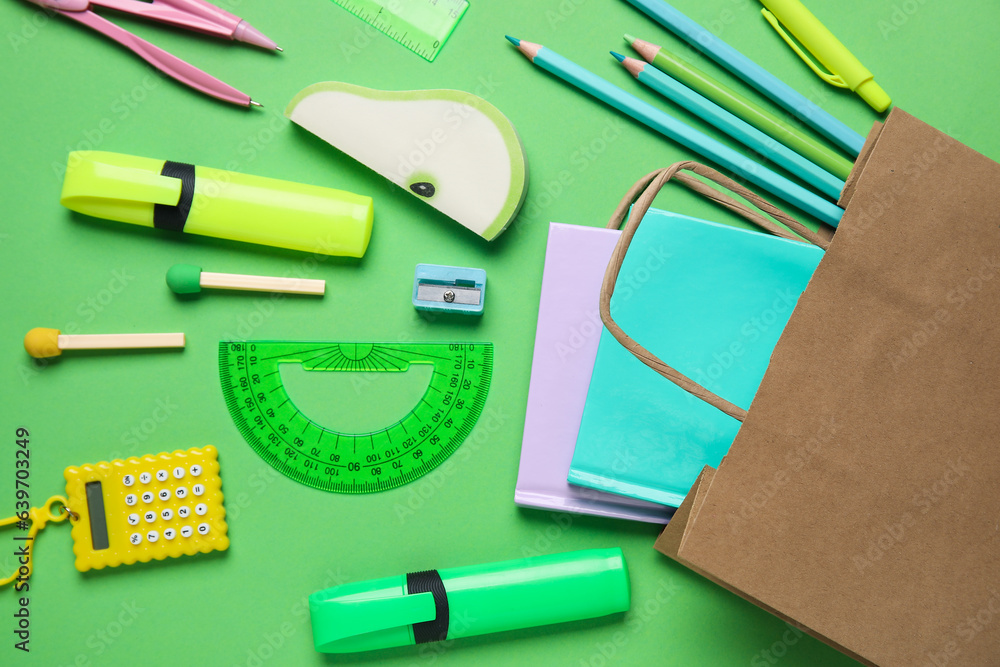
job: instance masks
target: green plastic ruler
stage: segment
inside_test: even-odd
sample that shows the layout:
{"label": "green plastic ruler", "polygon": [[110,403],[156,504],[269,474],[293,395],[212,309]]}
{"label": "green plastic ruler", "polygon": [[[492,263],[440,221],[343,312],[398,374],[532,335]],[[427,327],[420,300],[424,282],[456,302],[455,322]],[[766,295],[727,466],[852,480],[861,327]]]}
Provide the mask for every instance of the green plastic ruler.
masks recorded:
{"label": "green plastic ruler", "polygon": [[429,61],[433,61],[470,5],[466,0],[332,0],[337,4],[412,51]]}
{"label": "green plastic ruler", "polygon": [[[348,343],[268,341],[220,342],[219,361],[222,390],[231,415],[245,439],[262,458],[279,471],[298,482],[327,491],[345,493],[366,493],[390,489],[408,483],[436,467],[458,448],[471,431],[483,409],[491,379],[494,347],[489,343]],[[402,372],[414,364],[433,365],[430,383],[418,404],[397,422],[379,430],[357,434],[337,432],[314,422],[293,404],[281,380],[279,365],[296,362],[309,371]]]}

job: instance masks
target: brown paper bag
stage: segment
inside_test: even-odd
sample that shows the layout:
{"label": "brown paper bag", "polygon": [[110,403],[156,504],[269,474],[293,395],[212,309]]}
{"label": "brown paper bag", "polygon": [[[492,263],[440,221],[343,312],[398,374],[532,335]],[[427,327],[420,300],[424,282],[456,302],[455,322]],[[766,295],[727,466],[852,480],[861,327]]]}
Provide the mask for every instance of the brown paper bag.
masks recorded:
{"label": "brown paper bag", "polygon": [[655,548],[864,663],[891,666],[1000,665],[1000,165],[896,108],[871,134],[841,199],[847,213],[777,345],[768,369],[730,451],[717,470],[706,467]]}

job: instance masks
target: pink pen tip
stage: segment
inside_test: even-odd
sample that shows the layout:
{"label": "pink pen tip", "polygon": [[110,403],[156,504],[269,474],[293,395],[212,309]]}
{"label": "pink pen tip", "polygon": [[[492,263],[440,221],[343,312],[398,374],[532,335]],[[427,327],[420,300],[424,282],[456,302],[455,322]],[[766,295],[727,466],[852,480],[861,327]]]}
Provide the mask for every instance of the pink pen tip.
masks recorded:
{"label": "pink pen tip", "polygon": [[262,104],[251,99],[249,102],[249,106],[255,106],[263,108]]}
{"label": "pink pen tip", "polygon": [[244,20],[237,25],[233,35],[233,39],[271,50],[282,50],[271,40]]}

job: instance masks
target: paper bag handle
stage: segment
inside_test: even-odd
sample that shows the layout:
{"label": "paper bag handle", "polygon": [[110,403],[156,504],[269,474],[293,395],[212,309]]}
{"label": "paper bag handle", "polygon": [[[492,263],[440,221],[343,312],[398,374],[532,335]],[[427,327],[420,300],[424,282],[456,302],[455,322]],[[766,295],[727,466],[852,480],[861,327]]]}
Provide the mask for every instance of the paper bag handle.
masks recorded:
{"label": "paper bag handle", "polygon": [[[826,251],[830,240],[808,228],[764,199],[714,169],[692,161],[685,161],[647,174],[632,186],[613,213],[607,227],[617,230],[628,213],[627,221],[609,262],[604,278],[600,299],[600,314],[603,324],[619,343],[646,365],[681,388],[741,422],[745,419],[747,411],[715,394],[669,366],[630,337],[619,327],[610,314],[610,302],[625,255],[640,222],[663,185],[672,179],[729,209],[768,232],[779,237],[800,242],[804,239]],[[755,207],[780,221],[795,233],[790,232],[739,201],[682,172],[689,171],[708,179],[751,202]]]}

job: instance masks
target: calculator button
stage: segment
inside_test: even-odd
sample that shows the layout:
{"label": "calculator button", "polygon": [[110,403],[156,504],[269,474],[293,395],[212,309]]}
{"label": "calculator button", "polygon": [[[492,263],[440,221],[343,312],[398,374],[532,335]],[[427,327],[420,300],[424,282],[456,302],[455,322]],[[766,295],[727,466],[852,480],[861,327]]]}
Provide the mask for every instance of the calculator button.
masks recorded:
{"label": "calculator button", "polygon": [[161,482],[168,480],[169,475],[168,471],[160,469],[156,473],[156,479]]}
{"label": "calculator button", "polygon": [[140,519],[139,515],[135,513],[130,513],[127,518],[129,525],[137,525]]}
{"label": "calculator button", "polygon": [[192,476],[197,477],[201,475],[202,469],[201,465],[195,464],[190,467],[189,471]]}
{"label": "calculator button", "polygon": [[143,485],[150,483],[152,480],[152,475],[148,472],[144,472],[139,475],[139,479],[140,483],[145,484]]}
{"label": "calculator button", "polygon": [[179,499],[183,499],[187,497],[188,493],[188,489],[182,486],[175,489],[175,496]]}
{"label": "calculator button", "polygon": [[141,543],[143,539],[141,533],[134,533],[130,535],[129,541],[133,545],[137,545]]}
{"label": "calculator button", "polygon": [[163,536],[165,540],[173,540],[176,535],[176,530],[173,528],[166,528],[163,532]]}
{"label": "calculator button", "polygon": [[135,482],[135,477],[130,474],[126,474],[123,478],[123,484],[127,487],[131,487]]}
{"label": "calculator button", "polygon": [[173,472],[173,476],[177,479],[181,479],[185,476],[186,472],[184,468],[179,466],[174,468]]}
{"label": "calculator button", "polygon": [[161,501],[167,501],[170,497],[170,493],[169,489],[162,489],[158,492],[158,496]]}
{"label": "calculator button", "polygon": [[192,493],[196,496],[200,496],[204,494],[205,489],[204,485],[199,483],[192,486]]}
{"label": "calculator button", "polygon": [[152,502],[154,498],[154,493],[147,491],[142,494],[141,497],[142,501],[147,504]]}
{"label": "calculator button", "polygon": [[146,537],[149,543],[153,543],[157,542],[159,538],[159,534],[158,531],[152,530],[147,533]]}
{"label": "calculator button", "polygon": [[126,505],[132,506],[136,504],[137,500],[136,495],[132,494],[127,494],[125,498]]}
{"label": "calculator button", "polygon": [[153,511],[148,511],[143,514],[143,519],[148,523],[153,523],[156,519],[156,513]]}
{"label": "calculator button", "polygon": [[193,533],[192,526],[183,526],[180,531],[181,536],[186,538],[191,536]]}
{"label": "calculator button", "polygon": [[206,515],[207,511],[207,505],[203,503],[199,503],[195,508],[195,513],[200,516]]}
{"label": "calculator button", "polygon": [[198,525],[198,533],[201,535],[207,535],[210,529],[210,528],[208,523],[202,523]]}
{"label": "calculator button", "polygon": [[179,518],[187,518],[190,514],[190,508],[187,506],[182,506],[177,509],[177,514]]}
{"label": "calculator button", "polygon": [[173,518],[173,512],[170,508],[166,508],[161,511],[161,516],[163,520],[168,521]]}

